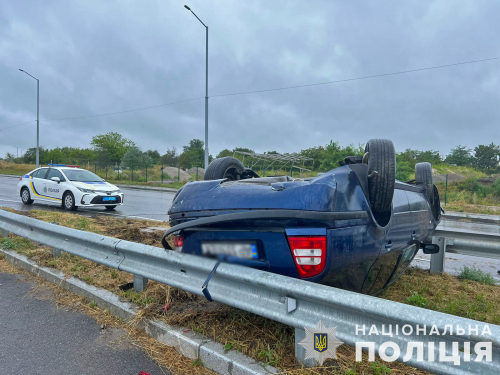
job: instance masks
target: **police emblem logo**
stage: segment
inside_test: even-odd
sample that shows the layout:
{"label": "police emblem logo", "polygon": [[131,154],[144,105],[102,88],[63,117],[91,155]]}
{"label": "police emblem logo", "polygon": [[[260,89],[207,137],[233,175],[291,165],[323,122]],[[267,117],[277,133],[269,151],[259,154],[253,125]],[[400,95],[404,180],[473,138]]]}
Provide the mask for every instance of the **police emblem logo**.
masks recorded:
{"label": "police emblem logo", "polygon": [[304,360],[313,359],[317,361],[319,365],[323,365],[323,363],[327,358],[337,359],[336,352],[337,347],[338,347],[344,343],[336,338],[336,327],[330,328],[326,328],[320,320],[318,324],[315,328],[304,327],[305,338],[297,343],[305,349]]}
{"label": "police emblem logo", "polygon": [[46,194],[47,191],[47,187],[44,187],[43,190]]}
{"label": "police emblem logo", "polygon": [[327,350],[328,348],[328,334],[326,333],[314,333],[314,350],[315,350],[321,353]]}

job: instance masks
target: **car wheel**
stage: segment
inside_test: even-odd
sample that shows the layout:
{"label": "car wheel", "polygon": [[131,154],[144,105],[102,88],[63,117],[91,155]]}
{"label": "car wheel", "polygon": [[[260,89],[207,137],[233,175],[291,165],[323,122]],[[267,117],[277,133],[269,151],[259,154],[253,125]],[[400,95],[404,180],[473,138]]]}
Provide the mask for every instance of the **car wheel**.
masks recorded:
{"label": "car wheel", "polygon": [[218,158],[211,162],[205,173],[204,180],[215,180],[219,179],[236,180],[243,172],[245,168],[241,162],[237,159],[233,157],[224,157],[222,158]]}
{"label": "car wheel", "polygon": [[426,196],[431,206],[434,204],[435,197],[434,192],[432,172],[432,168],[431,163],[425,162],[415,164],[415,177],[416,183],[424,186]]}
{"label": "car wheel", "polygon": [[105,209],[108,210],[114,210],[116,207],[116,205],[112,205],[114,206],[105,206]]}
{"label": "car wheel", "polygon": [[385,139],[373,139],[368,141],[365,147],[365,156],[362,158],[368,163],[368,185],[370,205],[373,212],[385,212],[389,210],[391,206],[394,194],[396,167],[396,160],[395,149],[392,141]]}
{"label": "car wheel", "polygon": [[74,195],[70,192],[68,192],[64,194],[63,199],[63,207],[67,210],[73,211],[77,209],[77,207],[75,204],[75,200]]}
{"label": "car wheel", "polygon": [[35,201],[31,199],[30,193],[28,188],[24,187],[21,191],[21,197],[23,204],[28,205],[32,204]]}

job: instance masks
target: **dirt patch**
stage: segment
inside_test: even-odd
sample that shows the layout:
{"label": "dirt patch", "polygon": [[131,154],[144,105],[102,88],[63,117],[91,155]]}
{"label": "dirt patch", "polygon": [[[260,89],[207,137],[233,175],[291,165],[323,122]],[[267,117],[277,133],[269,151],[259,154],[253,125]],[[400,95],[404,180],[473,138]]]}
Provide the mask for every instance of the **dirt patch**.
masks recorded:
{"label": "dirt patch", "polygon": [[163,173],[168,175],[171,179],[176,180],[180,179],[181,183],[183,181],[189,181],[191,177],[191,175],[185,171],[182,170],[175,167],[164,167],[163,169]]}
{"label": "dirt patch", "polygon": [[202,180],[204,179],[205,171],[203,168],[198,168],[195,167],[188,169],[186,172],[192,176],[194,178],[196,178],[197,173],[198,175],[198,180]]}

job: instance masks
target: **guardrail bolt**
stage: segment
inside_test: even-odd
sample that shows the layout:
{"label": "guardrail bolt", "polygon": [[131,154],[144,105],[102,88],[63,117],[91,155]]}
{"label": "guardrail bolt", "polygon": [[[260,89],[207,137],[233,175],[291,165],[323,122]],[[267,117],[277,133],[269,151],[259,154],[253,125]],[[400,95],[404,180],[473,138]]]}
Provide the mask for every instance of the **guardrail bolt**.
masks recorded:
{"label": "guardrail bolt", "polygon": [[295,356],[297,361],[302,364],[306,367],[313,367],[317,366],[317,363],[315,359],[309,359],[305,360],[306,351],[304,347],[303,347],[298,343],[301,341],[305,338],[306,334],[305,335],[305,330],[301,328],[295,328]]}
{"label": "guardrail bolt", "polygon": [[57,257],[61,257],[62,253],[63,252],[59,249],[53,248],[51,248],[52,256]]}
{"label": "guardrail bolt", "polygon": [[439,245],[440,250],[439,253],[431,255],[430,270],[430,274],[438,274],[444,272],[445,261],[446,245],[447,240],[443,237],[432,237],[432,243]]}
{"label": "guardrail bolt", "polygon": [[0,229],[1,235],[1,237],[7,237],[9,236],[9,232],[8,231],[4,229]]}
{"label": "guardrail bolt", "polygon": [[148,282],[148,279],[144,277],[137,275],[134,274],[133,276],[133,280],[134,290],[137,292],[142,292],[145,288]]}

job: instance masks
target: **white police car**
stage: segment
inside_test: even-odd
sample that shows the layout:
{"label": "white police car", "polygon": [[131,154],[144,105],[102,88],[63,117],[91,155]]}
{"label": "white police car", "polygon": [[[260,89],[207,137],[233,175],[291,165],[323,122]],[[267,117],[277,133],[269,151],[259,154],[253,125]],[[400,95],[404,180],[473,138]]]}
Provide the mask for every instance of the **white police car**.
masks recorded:
{"label": "white police car", "polygon": [[63,208],[70,210],[75,210],[79,207],[103,206],[110,211],[117,206],[123,204],[124,195],[119,188],[106,182],[101,178],[95,174],[87,170],[78,168],[78,166],[74,166],[58,164],[49,164],[49,167],[44,167],[36,169],[21,177],[17,187],[23,203],[29,205],[35,200],[55,202],[60,202]]}

